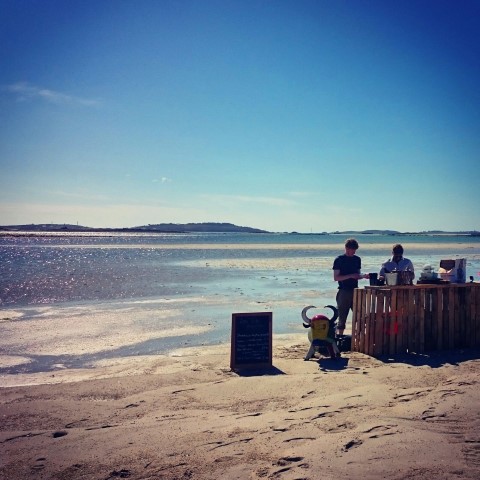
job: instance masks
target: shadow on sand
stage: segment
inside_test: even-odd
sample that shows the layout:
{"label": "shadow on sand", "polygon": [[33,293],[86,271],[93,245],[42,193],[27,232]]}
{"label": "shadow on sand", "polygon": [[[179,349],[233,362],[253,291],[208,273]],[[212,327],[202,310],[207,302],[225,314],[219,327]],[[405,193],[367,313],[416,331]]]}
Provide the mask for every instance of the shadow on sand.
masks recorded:
{"label": "shadow on sand", "polygon": [[[388,364],[402,363],[407,365],[421,367],[427,366],[433,368],[439,368],[446,365],[450,365],[457,366],[464,362],[474,360],[480,359],[480,349],[474,348],[468,349],[461,349],[438,351],[430,352],[422,354],[410,353],[391,356],[383,356],[375,357],[375,360]],[[341,358],[333,359],[326,357],[322,357],[316,361],[321,370],[325,372],[332,371],[341,371],[349,368],[349,352],[345,352]]]}
{"label": "shadow on sand", "polygon": [[286,375],[283,371],[274,366],[270,367],[266,367],[262,368],[261,367],[255,368],[238,368],[232,369],[232,373],[233,372],[240,376],[245,377],[261,376],[265,376]]}
{"label": "shadow on sand", "polygon": [[451,365],[458,365],[463,362],[467,361],[480,359],[480,349],[476,348],[467,348],[463,349],[457,349],[437,351],[428,352],[423,354],[412,353],[375,357],[379,360],[385,363],[404,363],[413,366],[428,366],[432,368],[438,368],[448,364]]}

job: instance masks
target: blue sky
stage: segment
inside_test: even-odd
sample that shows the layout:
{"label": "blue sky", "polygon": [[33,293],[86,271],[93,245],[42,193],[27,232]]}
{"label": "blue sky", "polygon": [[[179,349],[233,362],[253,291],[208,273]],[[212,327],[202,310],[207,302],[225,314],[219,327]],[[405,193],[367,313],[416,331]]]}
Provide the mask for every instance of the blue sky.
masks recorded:
{"label": "blue sky", "polygon": [[156,223],[227,222],[274,231],[328,231],[352,229],[394,229],[403,231],[480,229],[480,1],[413,0],[409,1],[371,0],[195,0],[0,0],[0,225],[31,223],[69,223],[97,227],[128,227]]}

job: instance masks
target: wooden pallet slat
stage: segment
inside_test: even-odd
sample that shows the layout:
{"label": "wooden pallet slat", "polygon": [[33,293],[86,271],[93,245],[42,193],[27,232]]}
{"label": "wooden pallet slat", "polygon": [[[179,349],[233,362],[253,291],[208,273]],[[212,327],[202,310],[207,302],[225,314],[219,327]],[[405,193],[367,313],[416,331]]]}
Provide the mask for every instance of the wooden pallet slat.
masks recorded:
{"label": "wooden pallet slat", "polygon": [[408,299],[408,289],[397,290],[397,302],[396,306],[398,313],[398,332],[399,330],[397,341],[397,353],[406,353],[408,346],[408,313],[405,306]]}
{"label": "wooden pallet slat", "polygon": [[436,333],[436,349],[440,351],[443,347],[443,295],[446,289],[434,289],[435,295],[435,315],[434,319],[436,327],[435,331]]}
{"label": "wooden pallet slat", "polygon": [[455,292],[455,288],[453,287],[448,290],[448,301],[447,299],[448,307],[448,337],[449,339],[448,348],[451,349],[455,348]]}
{"label": "wooden pallet slat", "polygon": [[385,308],[385,292],[381,291],[376,297],[376,301],[375,328],[371,330],[373,330],[374,337],[373,344],[371,347],[373,356],[378,356],[383,354],[384,346],[384,339],[385,319],[386,315]]}
{"label": "wooden pallet slat", "polygon": [[475,338],[475,341],[474,346],[476,347],[480,347],[480,288],[475,288],[475,297],[473,310],[474,310],[473,314],[474,320]]}
{"label": "wooden pallet slat", "polygon": [[361,304],[361,312],[359,316],[360,327],[358,334],[358,352],[366,352],[365,340],[366,336],[369,306],[369,301],[368,297],[370,293],[367,289],[360,292]]}
{"label": "wooden pallet slat", "polygon": [[390,355],[395,355],[397,352],[397,348],[401,348],[401,342],[399,342],[400,328],[400,320],[399,315],[400,313],[397,308],[397,300],[398,290],[396,289],[390,291],[389,300],[389,304],[390,312],[393,313],[392,322],[390,326],[389,352]]}

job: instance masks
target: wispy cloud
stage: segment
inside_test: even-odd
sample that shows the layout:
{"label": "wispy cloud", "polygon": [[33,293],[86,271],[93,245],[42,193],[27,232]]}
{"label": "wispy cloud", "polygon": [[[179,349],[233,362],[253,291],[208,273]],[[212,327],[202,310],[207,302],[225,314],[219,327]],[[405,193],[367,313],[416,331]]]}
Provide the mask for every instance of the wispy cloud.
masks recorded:
{"label": "wispy cloud", "polygon": [[167,177],[162,177],[153,180],[153,183],[163,183],[161,184],[171,183],[172,181],[173,180]]}
{"label": "wispy cloud", "polygon": [[71,95],[41,87],[29,84],[28,82],[17,82],[17,83],[4,86],[3,90],[8,92],[16,96],[17,100],[24,101],[38,99],[51,103],[69,105],[78,105],[90,107],[100,106],[100,102],[97,100],[87,99]]}
{"label": "wispy cloud", "polygon": [[260,204],[274,206],[280,206],[282,207],[295,205],[296,203],[291,200],[283,198],[273,197],[252,196],[232,195],[219,195],[205,194],[200,196],[205,199],[210,200],[217,202],[230,202],[241,203]]}

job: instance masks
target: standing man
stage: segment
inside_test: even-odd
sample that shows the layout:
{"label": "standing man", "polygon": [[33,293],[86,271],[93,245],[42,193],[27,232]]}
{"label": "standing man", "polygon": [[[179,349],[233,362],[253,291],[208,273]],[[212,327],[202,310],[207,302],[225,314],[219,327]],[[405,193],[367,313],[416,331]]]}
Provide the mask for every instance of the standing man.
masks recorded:
{"label": "standing man", "polygon": [[356,255],[356,251],[359,247],[358,242],[352,238],[345,241],[345,253],[339,256],[335,259],[333,264],[334,280],[338,282],[338,291],[336,297],[338,312],[339,313],[337,331],[339,335],[343,335],[349,311],[353,309],[353,303],[354,289],[358,287],[358,280],[369,278],[369,274],[361,274],[361,258]]}

